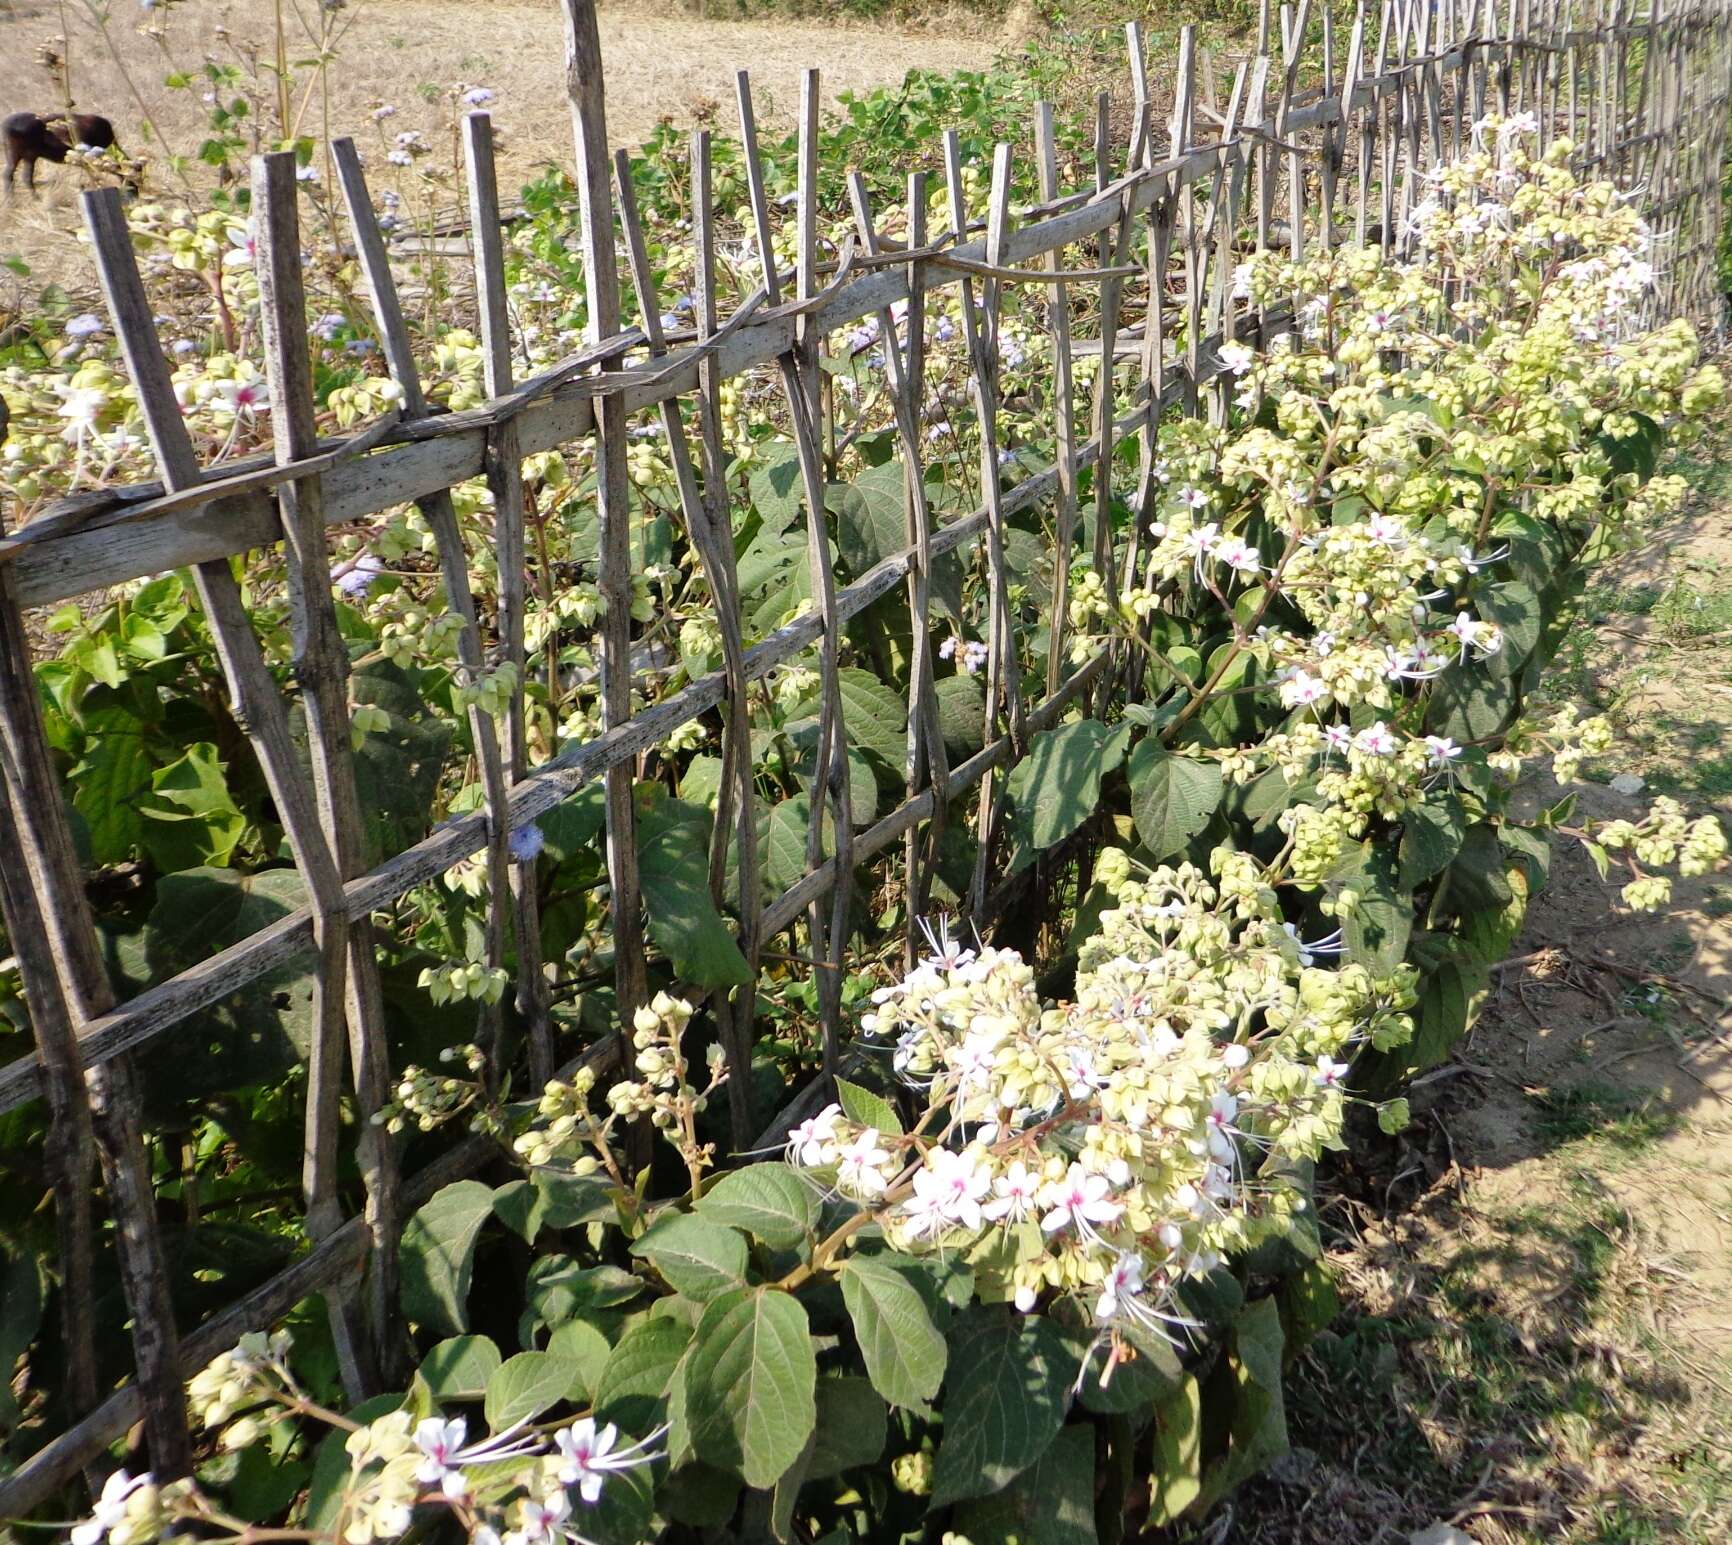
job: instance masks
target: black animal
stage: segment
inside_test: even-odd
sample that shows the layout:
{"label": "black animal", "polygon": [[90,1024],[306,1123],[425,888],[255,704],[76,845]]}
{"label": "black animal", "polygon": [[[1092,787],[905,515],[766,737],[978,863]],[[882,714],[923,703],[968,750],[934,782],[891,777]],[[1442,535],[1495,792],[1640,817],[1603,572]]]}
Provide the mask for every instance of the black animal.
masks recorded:
{"label": "black animal", "polygon": [[63,163],[72,145],[106,149],[116,145],[116,136],[110,120],[96,115],[74,114],[71,120],[74,135],[69,139],[66,132],[67,118],[64,113],[45,115],[25,111],[7,117],[0,129],[4,136],[6,193],[11,195],[18,166],[23,165],[26,186],[34,192],[36,163],[40,158],[56,164]]}

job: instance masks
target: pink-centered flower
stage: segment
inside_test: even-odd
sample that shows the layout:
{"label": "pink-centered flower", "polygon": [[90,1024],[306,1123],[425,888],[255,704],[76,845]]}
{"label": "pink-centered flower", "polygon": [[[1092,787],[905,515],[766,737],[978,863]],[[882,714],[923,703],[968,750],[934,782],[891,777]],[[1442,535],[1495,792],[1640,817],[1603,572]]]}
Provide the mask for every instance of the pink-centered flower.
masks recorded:
{"label": "pink-centered flower", "polygon": [[1042,1231],[1051,1234],[1073,1224],[1084,1236],[1092,1233],[1091,1224],[1112,1224],[1122,1215],[1123,1206],[1110,1197],[1111,1185],[1106,1177],[1086,1170],[1079,1164],[1072,1163],[1064,1179],[1048,1186],[1044,1192],[1044,1199],[1051,1209],[1041,1218]]}

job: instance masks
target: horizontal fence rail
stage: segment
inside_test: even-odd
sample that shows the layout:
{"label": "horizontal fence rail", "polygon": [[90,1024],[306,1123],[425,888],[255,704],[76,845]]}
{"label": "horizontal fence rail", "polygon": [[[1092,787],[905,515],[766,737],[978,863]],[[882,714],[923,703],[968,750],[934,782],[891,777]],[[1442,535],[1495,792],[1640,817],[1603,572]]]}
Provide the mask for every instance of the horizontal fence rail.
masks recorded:
{"label": "horizontal fence rail", "polygon": [[[468,1137],[411,1177],[374,1115],[392,1089],[376,962],[375,918],[407,893],[480,854],[487,867],[486,962],[518,961],[515,1005],[532,1083],[579,1065],[555,1044],[533,883],[508,854],[508,837],[590,783],[606,787],[607,876],[620,1022],[647,993],[632,797],[636,763],[681,726],[719,710],[725,731],[710,873],[719,901],[731,849],[738,854],[737,942],[755,974],[767,940],[800,925],[818,970],[823,1074],[778,1114],[749,1108],[753,989],[712,1001],[727,1057],[734,1148],[773,1139],[826,1091],[845,1049],[840,987],[859,868],[897,850],[911,923],[930,897],[942,823],[973,816],[980,839],[966,906],[984,928],[1001,901],[1005,782],[1030,742],[1078,703],[1108,703],[1126,663],[1111,646],[1070,662],[1063,604],[1072,555],[1087,531],[1095,568],[1115,591],[1130,573],[1153,506],[1155,431],[1163,415],[1224,413],[1223,345],[1273,341],[1292,319],[1234,296],[1232,269],[1252,252],[1362,242],[1397,252],[1432,168],[1463,150],[1485,113],[1531,114],[1542,141],[1569,135],[1579,170],[1614,179],[1640,201],[1654,232],[1654,312],[1719,324],[1715,268],[1731,62],[1727,0],[1597,6],[1571,0],[1394,0],[1359,12],[1345,39],[1324,12],[1318,78],[1311,2],[1270,12],[1222,98],[1184,31],[1168,121],[1158,124],[1143,36],[1130,27],[1130,143],[1111,145],[1102,99],[1094,185],[1061,194],[1050,108],[1033,126],[1040,203],[1012,210],[1013,148],[997,147],[971,220],[958,140],[943,146],[953,228],[928,234],[924,173],[912,177],[906,222],[893,242],[857,178],[846,191],[856,233],[831,257],[818,241],[818,207],[841,208],[843,189],[819,187],[817,75],[801,92],[793,270],[758,261],[757,290],[720,318],[708,132],[692,142],[699,301],[683,334],[664,332],[627,165],[610,160],[593,5],[565,0],[589,335],[581,352],[528,380],[514,380],[499,199],[486,114],[465,120],[470,241],[489,402],[468,412],[432,412],[421,385],[393,268],[352,142],[333,146],[344,205],[400,407],[349,437],[316,434],[292,159],[262,157],[253,184],[264,358],[273,400],[273,451],[201,468],[181,419],[116,194],[86,194],[88,222],[115,325],[162,480],[63,500],[0,539],[0,818],[6,929],[23,968],[36,1052],[0,1069],[0,1112],[46,1101],[66,1297],[92,1279],[92,1159],[100,1159],[135,1336],[137,1380],[103,1396],[89,1367],[69,1367],[74,1423],[0,1484],[0,1517],[32,1509],[140,1421],[159,1477],[190,1462],[181,1382],[239,1335],[323,1294],[352,1396],[400,1376],[406,1347],[396,1311],[396,1242],[409,1211],[499,1150]],[[174,569],[191,569],[240,722],[269,785],[308,899],[303,908],[121,1003],[108,983],[42,724],[22,611]],[[245,985],[310,957],[316,985],[302,1188],[310,1247],[288,1269],[201,1324],[176,1329],[131,1081],[133,1055]],[[367,869],[345,696],[347,660],[330,591],[328,529],[414,503],[432,534],[466,679],[504,661],[520,668],[506,711],[468,715],[482,804]],[[598,471],[601,734],[531,766],[525,729],[525,456],[587,443]],[[797,459],[813,610],[746,646],[715,396],[723,380],[749,375],[774,383]],[[716,605],[724,666],[634,713],[627,424],[654,413],[677,482],[678,522]],[[905,545],[843,587],[829,571],[820,362],[832,333],[877,318],[898,448],[907,472]],[[854,829],[839,654],[848,620],[900,590],[914,623],[904,796],[889,813]],[[760,899],[747,693],[778,666],[812,656],[821,682],[805,874],[778,895]],[[922,470],[925,297],[959,291],[982,468],[973,511],[943,520],[929,506]],[[985,720],[980,750],[951,767],[939,731],[930,647],[933,563],[964,552],[985,565]],[[1007,484],[998,469],[999,327],[1009,295],[1026,285],[1043,297],[1057,447],[1052,463]],[[1056,558],[1043,693],[1025,702],[1004,541],[1010,517],[1050,512]],[[280,544],[292,599],[292,691],[280,686],[243,606],[231,559]],[[491,616],[474,596],[450,490],[483,477],[492,493],[500,592]],[[748,78],[741,73],[738,105],[757,254],[775,251]],[[354,1104],[363,1213],[345,1218],[336,1181],[343,1099]],[[1136,449],[1128,552],[1115,548],[1109,521],[1114,462]],[[601,1071],[616,1065],[620,1039],[609,1035],[578,1059]],[[479,1039],[498,1034],[502,1014],[482,1011]],[[1101,361],[1082,388],[1074,364]]]}

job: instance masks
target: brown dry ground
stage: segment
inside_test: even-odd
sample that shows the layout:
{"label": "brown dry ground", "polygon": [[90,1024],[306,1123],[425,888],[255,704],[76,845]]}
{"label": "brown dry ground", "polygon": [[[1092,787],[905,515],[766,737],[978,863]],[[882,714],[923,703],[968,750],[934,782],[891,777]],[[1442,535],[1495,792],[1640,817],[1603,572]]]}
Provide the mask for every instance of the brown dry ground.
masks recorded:
{"label": "brown dry ground", "polygon": [[[605,5],[600,17],[611,137],[616,144],[636,145],[666,116],[685,126],[713,113],[732,127],[735,71],[749,68],[760,120],[792,124],[803,69],[818,67],[825,97],[899,82],[910,68],[983,68],[1027,26],[1024,7],[1007,7],[1007,20],[936,7],[934,20],[918,32],[882,22],[700,20],[667,4]],[[498,92],[490,110],[504,137],[501,188],[512,191],[549,160],[569,166],[572,140],[565,95],[561,9],[555,0],[351,0],[338,63],[329,73],[329,123],[369,147],[375,134],[369,112],[382,100],[400,108],[389,127],[434,133],[449,122],[449,109],[422,100],[420,87],[441,91],[459,81]],[[275,0],[195,0],[166,9],[166,52],[134,30],[145,15],[132,0],[120,0],[107,33],[166,142],[183,154],[195,151],[205,131],[199,94],[161,85],[169,68],[197,69],[207,53],[230,63],[251,47],[273,58]],[[62,168],[42,167],[43,197],[0,206],[0,256],[18,252],[37,269],[37,278],[79,279],[86,271],[71,233],[76,223],[76,178]],[[60,9],[44,0],[0,0],[0,113],[56,108],[58,88],[33,60],[38,43],[60,31]],[[81,109],[110,116],[132,154],[148,148],[139,127],[143,115],[82,0],[67,3],[75,100]],[[311,56],[316,0],[283,0],[291,59]],[[327,106],[315,88],[305,121],[306,132],[317,133]],[[176,186],[160,164],[151,172],[154,187]]]}
{"label": "brown dry ground", "polygon": [[[1210,1545],[1398,1545],[1444,1521],[1480,1545],[1726,1545],[1732,1527],[1732,872],[1678,885],[1676,906],[1658,917],[1630,917],[1578,847],[1558,850],[1551,876],[1476,1028],[1450,1064],[1419,1081],[1409,1133],[1334,1177],[1341,1191],[1324,1214],[1344,1310],[1293,1369],[1287,1412],[1295,1450],[1269,1478],[1244,1489],[1189,1535]],[[1594,817],[1638,816],[1657,792],[1732,821],[1732,414],[1679,463],[1695,490],[1690,506],[1645,548],[1600,571],[1559,667],[1557,695],[1612,714],[1626,740],[1606,763],[1589,766],[1583,809]],[[1631,798],[1606,786],[1620,772],[1644,777],[1648,788]]]}

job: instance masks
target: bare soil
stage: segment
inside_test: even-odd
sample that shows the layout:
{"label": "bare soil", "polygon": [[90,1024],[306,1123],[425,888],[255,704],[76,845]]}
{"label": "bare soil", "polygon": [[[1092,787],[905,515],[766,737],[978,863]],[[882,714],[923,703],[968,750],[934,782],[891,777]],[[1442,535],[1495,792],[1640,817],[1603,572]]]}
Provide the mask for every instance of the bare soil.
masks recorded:
{"label": "bare soil", "polygon": [[[804,69],[818,68],[825,98],[900,82],[910,68],[982,68],[1020,35],[1019,7],[1008,20],[941,11],[942,21],[918,32],[883,23],[701,20],[668,6],[610,5],[600,14],[610,135],[616,144],[638,144],[665,118],[683,126],[711,119],[732,128],[736,70],[750,69],[760,121],[792,123]],[[364,151],[383,143],[370,115],[383,102],[397,107],[389,132],[418,129],[435,141],[450,113],[436,98],[459,82],[498,93],[490,109],[503,136],[501,187],[513,190],[546,163],[570,166],[573,143],[565,95],[561,8],[548,0],[354,0],[325,98],[313,87],[302,123],[309,134],[353,132]],[[206,108],[197,91],[171,90],[161,83],[169,69],[197,70],[207,55],[232,64],[252,52],[273,57],[276,0],[205,0],[146,13],[129,0],[114,7],[106,39],[79,2],[66,7],[77,106],[112,118],[129,153],[153,152],[127,74],[168,146],[191,155],[203,137]],[[77,179],[70,171],[42,165],[43,196],[0,206],[0,254],[21,253],[43,279],[76,279],[85,273],[75,242]],[[38,44],[60,31],[60,10],[40,0],[0,0],[0,113],[56,108],[59,88],[34,59]],[[316,0],[285,0],[290,59],[311,55]],[[167,19],[161,47],[134,29],[152,16]],[[158,156],[151,185],[171,191],[175,184]]]}
{"label": "bare soil", "polygon": [[[1344,1310],[1294,1367],[1287,1402],[1293,1453],[1179,1537],[1212,1545],[1462,1545],[1721,1545],[1732,1538],[1732,874],[1678,883],[1671,910],[1632,917],[1578,846],[1558,844],[1550,876],[1476,1026],[1450,1063],[1417,1081],[1408,1133],[1343,1165],[1324,1215]],[[1646,547],[1601,572],[1560,666],[1558,696],[1613,715],[1625,739],[1582,792],[1582,814],[1639,818],[1657,792],[1732,823],[1732,414],[1707,443],[1679,459],[1695,491],[1689,508]],[[1646,780],[1632,796],[1608,786],[1621,773]],[[1558,798],[1548,780],[1536,779],[1533,800]]]}

